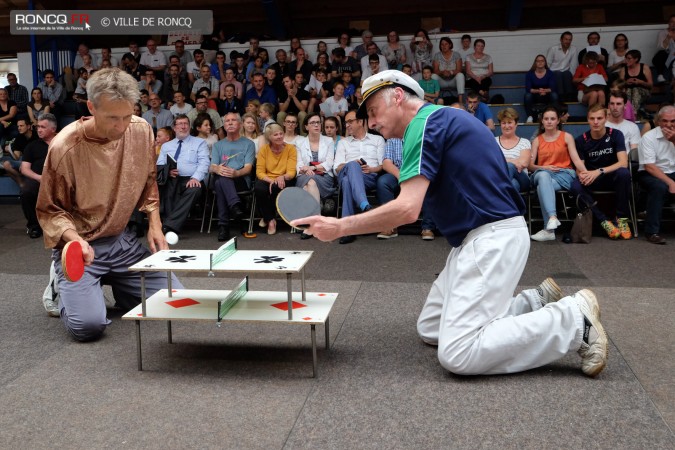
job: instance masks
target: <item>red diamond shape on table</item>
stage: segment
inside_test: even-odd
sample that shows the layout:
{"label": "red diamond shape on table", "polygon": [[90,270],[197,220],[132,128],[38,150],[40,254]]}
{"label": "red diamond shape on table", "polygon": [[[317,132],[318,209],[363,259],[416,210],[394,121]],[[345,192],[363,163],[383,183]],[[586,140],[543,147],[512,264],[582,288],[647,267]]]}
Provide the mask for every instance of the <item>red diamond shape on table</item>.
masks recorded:
{"label": "red diamond shape on table", "polygon": [[312,320],[312,318],[310,317],[305,317],[302,319],[307,321]]}
{"label": "red diamond shape on table", "polygon": [[[278,303],[270,305],[271,306],[277,308],[281,310],[286,311],[288,310],[288,302],[280,302],[282,303]],[[304,304],[293,301],[292,304],[293,309],[299,309],[297,308],[307,307]]]}
{"label": "red diamond shape on table", "polygon": [[320,294],[317,295],[319,296],[324,296],[328,295],[324,293],[320,293]]}
{"label": "red diamond shape on table", "polygon": [[165,303],[175,308],[180,308],[194,305],[199,304],[199,302],[193,299],[189,298],[182,298],[184,299],[180,299],[169,301]]}

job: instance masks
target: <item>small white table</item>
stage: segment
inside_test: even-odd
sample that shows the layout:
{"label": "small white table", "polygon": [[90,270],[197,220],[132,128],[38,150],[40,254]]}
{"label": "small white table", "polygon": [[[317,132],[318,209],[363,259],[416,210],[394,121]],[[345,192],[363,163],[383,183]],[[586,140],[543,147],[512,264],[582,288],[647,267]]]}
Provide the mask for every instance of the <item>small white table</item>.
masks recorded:
{"label": "small white table", "polygon": [[[304,267],[312,255],[312,251],[237,250],[235,237],[215,251],[207,250],[162,250],[134,265],[128,270],[141,272],[141,303],[122,317],[125,320],[134,320],[136,325],[138,370],[142,370],[141,334],[140,323],[147,320],[166,320],[169,344],[173,342],[171,322],[175,320],[212,321],[219,327],[224,323],[231,322],[283,323],[310,325],[313,361],[313,376],[317,376],[316,325],[323,324],[325,328],[326,349],[329,349],[329,315],[338,293],[306,292]],[[234,290],[209,290],[173,289],[171,285],[172,272],[201,272],[213,277],[217,273],[283,273],[287,275],[287,291],[248,291],[248,276]],[[144,274],[151,271],[167,271],[168,289],[161,290],[146,299]],[[292,275],[301,274],[301,290],[297,292],[292,291]]]}

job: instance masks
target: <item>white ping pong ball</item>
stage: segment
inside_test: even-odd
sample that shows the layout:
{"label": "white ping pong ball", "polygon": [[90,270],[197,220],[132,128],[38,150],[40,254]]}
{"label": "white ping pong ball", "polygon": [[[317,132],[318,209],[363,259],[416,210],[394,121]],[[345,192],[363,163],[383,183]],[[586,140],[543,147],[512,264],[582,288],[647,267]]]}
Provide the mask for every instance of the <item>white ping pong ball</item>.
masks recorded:
{"label": "white ping pong ball", "polygon": [[167,232],[165,236],[167,243],[171,245],[175,245],[179,240],[178,235],[174,232],[170,232]]}

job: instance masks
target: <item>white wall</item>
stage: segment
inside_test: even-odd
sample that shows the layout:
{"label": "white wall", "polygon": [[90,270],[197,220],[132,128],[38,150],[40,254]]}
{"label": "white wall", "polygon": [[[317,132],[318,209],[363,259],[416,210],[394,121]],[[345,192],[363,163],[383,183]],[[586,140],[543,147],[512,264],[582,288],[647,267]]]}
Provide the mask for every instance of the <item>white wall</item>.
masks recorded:
{"label": "white wall", "polygon": [[[656,49],[657,34],[665,25],[643,25],[638,26],[604,27],[586,27],[580,28],[482,32],[470,33],[473,39],[482,38],[487,42],[485,52],[493,57],[495,72],[528,71],[536,55],[540,53],[545,54],[548,48],[559,43],[560,34],[570,30],[574,36],[573,45],[580,49],[586,47],[586,35],[593,30],[601,34],[601,45],[609,51],[613,49],[613,40],[617,33],[627,34],[631,49],[639,49],[642,53],[642,62],[650,63]],[[33,86],[30,53],[18,53],[20,83],[28,87]],[[316,45],[321,39],[327,43],[330,51],[336,44],[335,37],[302,40],[302,43],[311,60],[315,61]],[[289,41],[263,41],[260,45],[270,52],[270,63],[274,62],[274,53],[279,47],[288,51],[290,47]],[[439,33],[430,36],[436,52],[441,37],[450,36],[456,49],[460,47],[460,38],[463,33]],[[227,43],[219,46],[228,56],[231,50],[246,51],[248,44]],[[120,59],[127,50],[126,48],[113,48],[113,55]],[[376,36],[374,40],[381,46],[386,42],[386,36]],[[173,51],[173,46],[163,46],[159,48],[168,55]],[[409,43],[412,35],[401,35],[401,42]],[[362,42],[359,36],[352,39],[353,47]],[[192,45],[186,47],[190,52],[199,46]],[[100,49],[92,49],[93,53],[100,55]]]}

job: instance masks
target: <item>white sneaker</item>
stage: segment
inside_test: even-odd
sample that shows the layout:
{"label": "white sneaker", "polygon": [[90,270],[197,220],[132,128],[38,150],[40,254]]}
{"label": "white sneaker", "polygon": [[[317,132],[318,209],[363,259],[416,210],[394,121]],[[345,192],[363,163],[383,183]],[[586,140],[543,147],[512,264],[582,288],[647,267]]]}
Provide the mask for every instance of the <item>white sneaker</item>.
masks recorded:
{"label": "white sneaker", "polygon": [[554,231],[544,230],[542,230],[537,233],[533,235],[531,235],[531,239],[535,241],[543,242],[544,241],[551,241],[555,240],[555,235]]}
{"label": "white sneaker", "polygon": [[592,291],[585,289],[576,293],[574,296],[581,311],[584,316],[584,326],[583,339],[578,352],[582,359],[582,371],[587,375],[593,377],[600,373],[606,365],[608,357],[608,339],[605,331],[600,322],[600,309],[596,297]]}
{"label": "white sneaker", "polygon": [[561,224],[561,223],[557,218],[553,217],[549,219],[546,226],[546,230],[554,230],[558,228]]}
{"label": "white sneaker", "polygon": [[526,123],[533,123],[533,118],[532,116],[528,116],[526,120]]}
{"label": "white sneaker", "polygon": [[559,300],[563,297],[562,290],[553,279],[549,277],[542,282],[536,289],[542,305],[543,307],[549,303],[557,302]]}
{"label": "white sneaker", "polygon": [[656,78],[657,83],[665,83],[666,81],[665,77],[662,75],[658,75],[657,80]]}
{"label": "white sneaker", "polygon": [[52,261],[50,268],[50,279],[48,284],[44,291],[42,299],[43,305],[47,313],[51,317],[60,317],[60,309],[58,305],[59,301],[58,284],[56,278],[54,263]]}

